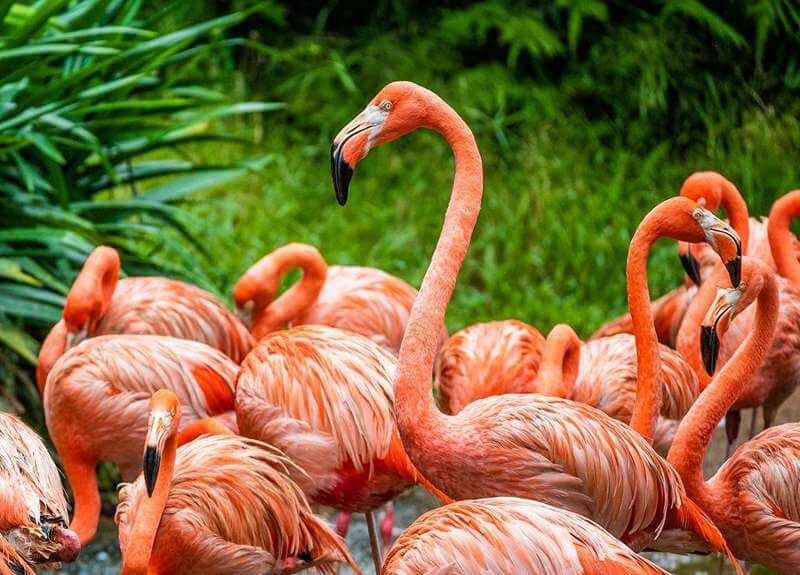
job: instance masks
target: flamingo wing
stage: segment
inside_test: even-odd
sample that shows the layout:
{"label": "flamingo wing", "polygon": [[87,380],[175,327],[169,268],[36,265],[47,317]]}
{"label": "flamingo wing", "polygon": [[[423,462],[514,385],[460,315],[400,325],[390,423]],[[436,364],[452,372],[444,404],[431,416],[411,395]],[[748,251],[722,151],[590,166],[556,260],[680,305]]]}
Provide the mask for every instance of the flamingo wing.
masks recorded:
{"label": "flamingo wing", "polygon": [[579,515],[538,502],[506,497],[459,501],[424,514],[401,536],[387,556],[383,573],[388,575],[504,573],[534,574],[547,573],[582,574],[618,573],[623,574],[666,573],[616,540],[594,523]]}

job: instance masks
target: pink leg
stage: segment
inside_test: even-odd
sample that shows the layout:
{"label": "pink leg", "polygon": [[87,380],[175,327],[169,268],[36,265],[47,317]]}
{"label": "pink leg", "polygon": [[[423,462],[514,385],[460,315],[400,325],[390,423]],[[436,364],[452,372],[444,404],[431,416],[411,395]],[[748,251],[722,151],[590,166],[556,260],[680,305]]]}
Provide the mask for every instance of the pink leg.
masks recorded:
{"label": "pink leg", "polygon": [[345,540],[349,529],[351,518],[351,513],[347,512],[340,512],[336,520],[336,533]]}
{"label": "pink leg", "polygon": [[393,504],[390,500],[385,506],[384,515],[380,525],[380,532],[383,548],[388,550],[393,540],[394,515]]}

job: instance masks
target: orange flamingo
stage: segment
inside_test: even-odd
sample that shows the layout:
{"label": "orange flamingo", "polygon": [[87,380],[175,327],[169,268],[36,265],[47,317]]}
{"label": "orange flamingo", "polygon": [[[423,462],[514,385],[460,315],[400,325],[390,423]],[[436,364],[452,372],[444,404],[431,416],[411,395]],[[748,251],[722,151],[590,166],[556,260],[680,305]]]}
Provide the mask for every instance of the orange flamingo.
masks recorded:
{"label": "orange flamingo", "polygon": [[796,573],[800,560],[800,499],[797,488],[800,483],[800,424],[787,424],[766,430],[736,450],[711,479],[703,480],[703,460],[716,426],[746,389],[760,366],[768,357],[782,304],[776,279],[769,266],[758,258],[744,258],[743,281],[736,289],[720,289],[703,323],[702,339],[703,359],[708,372],[714,372],[721,336],[734,319],[756,299],[756,317],[753,328],[735,354],[720,370],[681,423],[668,458],[683,479],[687,492],[713,519],[738,557],[763,564],[781,574]]}
{"label": "orange flamingo", "polygon": [[242,434],[276,446],[302,469],[302,473],[290,473],[312,502],[348,512],[366,513],[376,570],[380,569],[380,554],[372,511],[413,485],[424,481],[410,462],[403,448],[395,422],[392,383],[397,359],[382,347],[364,336],[325,326],[307,325],[269,334],[258,343],[244,361],[236,390],[237,421]]}
{"label": "orange flamingo", "polygon": [[87,337],[116,334],[147,334],[171,336],[203,342],[221,351],[239,364],[253,344],[252,338],[243,324],[210,293],[186,283],[161,277],[132,277],[119,280],[120,262],[118,253],[110,247],[100,246],[92,252],[72,286],[66,300],[62,321],[55,325],[42,345],[37,370],[37,383],[43,392],[48,373],[61,355]]}
{"label": "orange flamingo", "polygon": [[593,522],[577,514],[561,510],[539,502],[511,497],[498,497],[460,501],[433,510],[421,516],[400,536],[388,555],[382,575],[411,575],[489,573],[539,573],[544,574],[567,573],[590,575],[641,575],[668,574],[664,570],[636,554]]}
{"label": "orange flamingo", "polygon": [[67,352],[55,365],[48,379],[44,400],[47,427],[63,464],[75,497],[75,513],[71,525],[85,545],[94,537],[101,508],[95,468],[99,461],[109,461],[117,464],[124,479],[130,482],[141,470],[140,446],[145,438],[147,418],[146,406],[151,394],[158,389],[167,388],[180,395],[186,422],[215,415],[233,427],[234,385],[240,367],[219,351],[199,342],[162,336],[146,335],[98,336],[85,341]]}
{"label": "orange flamingo", "polygon": [[631,245],[628,264],[629,300],[637,329],[643,332],[638,351],[639,394],[632,418],[634,430],[599,411],[579,403],[533,394],[496,396],[476,401],[453,417],[439,412],[430,391],[439,325],[443,319],[477,219],[482,193],[482,163],[473,135],[459,115],[433,92],[409,82],[396,82],[386,86],[336,138],[332,150],[334,187],[340,204],[346,201],[353,169],[372,147],[394,139],[422,126],[441,132],[454,151],[456,170],[452,194],[439,240],[413,308],[402,345],[395,387],[397,422],[403,444],[412,462],[435,487],[456,500],[509,494],[538,500],[588,516],[636,549],[653,542],[663,527],[675,524],[702,535],[715,549],[727,551],[727,545],[711,522],[686,496],[678,476],[641,436],[652,438],[660,405],[659,367],[656,336],[652,325],[646,279],[646,260],[650,245],[664,235],[688,241],[710,241],[726,263],[740,257],[738,239],[728,226],[687,198],[673,198],[654,209],[640,226]]}
{"label": "orange flamingo", "polygon": [[59,563],[73,561],[80,553],[80,545],[77,535],[66,528],[68,518],[67,505],[58,470],[42,440],[19,419],[9,414],[0,413],[0,575],[33,575],[32,565],[57,568]]}
{"label": "orange flamingo", "polygon": [[[756,255],[771,262],[769,247],[767,243],[764,223],[750,217],[746,203],[735,185],[719,173],[709,171],[692,173],[683,183],[679,195],[692,199],[710,211],[715,211],[722,207],[728,216],[731,226],[739,235],[742,246],[742,253],[746,255]],[[697,290],[691,283],[685,283],[651,303],[659,342],[674,348],[681,322]],[[699,260],[687,243],[679,247],[679,257],[689,279],[695,286],[700,285],[704,267],[708,259]],[[630,313],[604,325],[592,335],[592,339],[623,333],[634,333]]]}
{"label": "orange flamingo", "polygon": [[347,562],[358,572],[341,539],[321,520],[314,516],[301,490],[288,477],[293,464],[277,450],[267,445],[231,434],[202,436],[178,449],[181,403],[171,390],[159,390],[151,397],[145,444],[143,474],[135,482],[121,487],[116,519],[119,525],[119,540],[123,555],[122,575],[176,575],[202,573],[206,575],[261,575],[265,573],[289,573],[313,565],[323,573],[335,574],[335,562]]}
{"label": "orange flamingo", "polygon": [[435,386],[438,391],[438,399],[441,409],[450,414],[456,414],[469,404],[476,400],[504,393],[525,393],[533,391],[532,385],[539,370],[545,339],[537,329],[523,322],[514,319],[474,324],[462,329],[452,335],[444,344],[438,354],[435,369]]}
{"label": "orange flamingo", "polygon": [[[350,266],[328,266],[317,249],[307,244],[291,243],[275,250],[254,264],[235,284],[233,295],[238,312],[257,341],[270,332],[290,326],[309,324],[326,325],[365,335],[394,354],[398,353],[410,309],[418,292],[404,281],[375,268]],[[293,268],[300,268],[304,272],[301,281],[275,300],[283,276]],[[444,339],[448,336],[443,326]]]}

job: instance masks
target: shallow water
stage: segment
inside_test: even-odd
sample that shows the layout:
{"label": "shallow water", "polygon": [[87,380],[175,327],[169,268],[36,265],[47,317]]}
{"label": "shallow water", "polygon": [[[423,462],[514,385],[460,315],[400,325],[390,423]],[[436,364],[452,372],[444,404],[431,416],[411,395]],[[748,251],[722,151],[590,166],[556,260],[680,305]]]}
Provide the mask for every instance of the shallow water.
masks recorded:
{"label": "shallow water", "polygon": [[[120,571],[121,561],[116,539],[116,527],[111,519],[104,518],[100,527],[97,540],[85,549],[78,561],[57,571],[46,571],[47,574],[96,575],[118,575]],[[646,553],[649,558],[669,571],[678,575],[718,575],[719,560],[716,556],[702,557],[687,557],[663,553]],[[399,498],[395,504],[396,523],[395,534],[398,534],[420,514],[436,505],[436,501],[425,492],[416,490]],[[347,542],[356,561],[362,568],[365,575],[374,573],[371,557],[366,525],[363,516],[357,514],[352,520]],[[752,575],[767,575],[767,570],[753,569]],[[333,512],[322,513],[331,523],[335,518]],[[735,572],[727,564],[722,572],[727,575]],[[348,568],[342,568],[340,573],[353,573]]]}

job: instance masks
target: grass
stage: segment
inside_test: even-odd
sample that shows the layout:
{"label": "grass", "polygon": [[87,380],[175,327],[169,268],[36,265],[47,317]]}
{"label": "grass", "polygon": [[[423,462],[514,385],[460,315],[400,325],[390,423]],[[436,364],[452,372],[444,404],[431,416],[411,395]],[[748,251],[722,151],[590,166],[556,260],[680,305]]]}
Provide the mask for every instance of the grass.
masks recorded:
{"label": "grass", "polygon": [[[697,169],[719,169],[738,184],[756,214],[765,214],[774,199],[800,183],[795,168],[800,157],[800,137],[796,117],[762,109],[746,115],[741,123],[694,145],[680,155],[668,141],[646,150],[630,149],[591,138],[577,115],[558,122],[533,122],[516,126],[518,137],[505,147],[488,128],[477,130],[486,174],[484,200],[480,220],[448,314],[448,327],[453,330],[478,321],[516,316],[546,331],[554,322],[568,321],[585,336],[608,319],[626,311],[624,270],[628,242],[640,218],[659,201],[677,193],[684,178]],[[198,231],[215,264],[208,272],[227,293],[239,274],[264,253],[293,240],[318,245],[329,263],[366,265],[381,268],[418,286],[437,238],[450,189],[453,165],[449,149],[436,133],[419,133],[374,151],[360,163],[352,183],[350,203],[342,209],[335,202],[329,174],[329,134],[313,134],[282,128],[297,123],[290,110],[283,116],[270,116],[274,128],[258,144],[271,158],[262,171],[224,188],[200,195],[189,211],[202,223]],[[657,295],[676,285],[682,273],[672,244],[662,240],[650,260],[651,291]],[[366,99],[344,97],[337,104],[348,114],[356,114]],[[201,157],[219,154],[217,149],[201,148],[190,152]]]}

